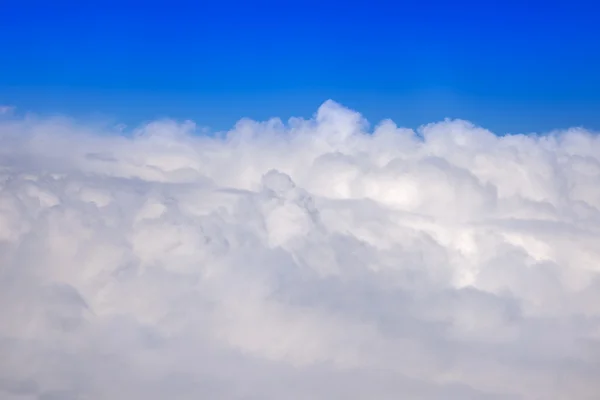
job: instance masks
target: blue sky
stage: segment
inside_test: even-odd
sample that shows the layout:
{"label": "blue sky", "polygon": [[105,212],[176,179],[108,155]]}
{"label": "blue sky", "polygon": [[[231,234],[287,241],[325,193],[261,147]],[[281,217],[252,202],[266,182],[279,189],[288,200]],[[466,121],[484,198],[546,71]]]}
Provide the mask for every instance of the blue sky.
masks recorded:
{"label": "blue sky", "polygon": [[465,118],[499,132],[530,132],[581,125],[600,130],[600,30],[597,19],[600,8],[589,2],[540,1],[452,2],[430,1],[398,2],[254,1],[188,2],[174,1],[145,6],[131,2],[60,2],[0,0],[0,32],[3,42],[0,54],[0,104],[14,104],[19,110],[107,118],[131,124],[159,117],[190,118],[216,129],[228,128],[242,117],[265,119],[271,117],[310,116],[324,100],[332,99],[363,113],[373,124],[385,117],[410,127],[447,118]]}

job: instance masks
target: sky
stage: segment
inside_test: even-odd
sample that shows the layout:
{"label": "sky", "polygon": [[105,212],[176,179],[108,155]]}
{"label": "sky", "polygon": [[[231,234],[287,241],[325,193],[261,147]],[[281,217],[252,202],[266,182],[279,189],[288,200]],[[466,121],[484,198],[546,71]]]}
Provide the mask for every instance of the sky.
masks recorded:
{"label": "sky", "polygon": [[54,2],[2,0],[0,18],[1,51],[0,58],[0,104],[13,105],[21,112],[74,115],[90,119],[103,119],[132,125],[162,117],[192,120],[216,130],[229,129],[242,117],[264,120],[276,116],[285,120],[291,116],[308,117],[328,98],[360,111],[373,123],[390,117],[400,125],[411,127],[448,118],[464,118],[500,134],[543,131],[578,126],[600,130],[600,31],[596,19],[598,6],[586,1],[529,1],[455,2],[427,1],[293,2],[269,1],[165,2],[59,1]]}
{"label": "sky", "polygon": [[417,400],[597,400],[600,389],[600,209],[599,63],[597,9],[574,2],[403,3],[394,7],[373,1],[353,6],[337,3],[171,3],[159,7],[107,2],[0,2],[0,400],[198,400],[412,399]]}

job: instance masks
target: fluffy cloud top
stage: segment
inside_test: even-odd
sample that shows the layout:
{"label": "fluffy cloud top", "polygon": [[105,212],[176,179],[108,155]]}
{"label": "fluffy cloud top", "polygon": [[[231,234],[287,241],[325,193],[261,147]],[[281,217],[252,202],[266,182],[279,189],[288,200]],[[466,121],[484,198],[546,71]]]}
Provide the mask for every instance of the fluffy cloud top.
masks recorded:
{"label": "fluffy cloud top", "polygon": [[66,120],[7,117],[0,120],[0,398],[8,400],[132,399],[598,399],[600,391],[600,138],[580,128],[543,135],[497,135],[464,121],[446,121],[425,126],[416,132],[385,121],[370,131],[360,114],[327,101],[310,120],[241,121],[224,135],[198,135],[194,124],[158,120],[127,135]]}

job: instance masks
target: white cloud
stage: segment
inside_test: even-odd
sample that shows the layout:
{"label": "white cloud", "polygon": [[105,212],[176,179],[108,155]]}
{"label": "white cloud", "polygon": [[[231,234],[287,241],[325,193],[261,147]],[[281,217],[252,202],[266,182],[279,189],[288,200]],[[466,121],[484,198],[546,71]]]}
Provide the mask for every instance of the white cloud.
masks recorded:
{"label": "white cloud", "polygon": [[446,121],[425,126],[417,133],[385,121],[371,131],[359,114],[327,101],[312,120],[254,122],[245,119],[223,137],[196,136],[194,124],[158,121],[138,129],[131,137],[83,126],[67,119],[10,118],[0,123],[0,399],[339,399],[596,399],[600,390],[600,138],[593,133],[577,129],[540,136],[498,136],[463,121]]}

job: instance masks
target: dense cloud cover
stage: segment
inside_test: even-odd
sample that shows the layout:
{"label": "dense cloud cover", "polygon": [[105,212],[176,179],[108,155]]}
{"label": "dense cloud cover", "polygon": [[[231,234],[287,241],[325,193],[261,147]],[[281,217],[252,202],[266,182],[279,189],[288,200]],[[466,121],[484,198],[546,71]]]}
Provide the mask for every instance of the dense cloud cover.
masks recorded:
{"label": "dense cloud cover", "polygon": [[242,121],[224,135],[202,135],[192,123],[153,122],[129,134],[57,118],[17,117],[6,112],[0,122],[0,400],[116,399],[599,399],[600,383],[600,138],[580,129],[541,135],[497,135],[464,121],[446,121],[422,127],[416,132],[385,121],[370,130],[360,115],[333,102],[325,102],[311,120]]}

